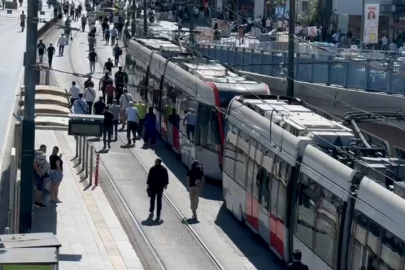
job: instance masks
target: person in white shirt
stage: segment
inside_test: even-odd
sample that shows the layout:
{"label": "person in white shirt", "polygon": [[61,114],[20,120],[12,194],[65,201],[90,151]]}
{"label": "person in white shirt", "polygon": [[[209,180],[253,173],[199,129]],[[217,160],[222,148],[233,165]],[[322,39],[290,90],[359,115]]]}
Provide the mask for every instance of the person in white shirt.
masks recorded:
{"label": "person in white shirt", "polygon": [[61,35],[58,40],[57,45],[58,47],[59,45],[59,56],[63,56],[64,50],[65,45],[67,44],[67,40],[65,36],[63,35],[65,34],[61,34]]}
{"label": "person in white shirt", "polygon": [[186,128],[187,136],[189,140],[193,141],[195,128],[197,118],[194,109],[191,109],[191,107],[185,116],[184,115],[183,126],[187,123]]}
{"label": "person in white shirt", "polygon": [[73,105],[74,103],[78,98],[80,91],[80,89],[76,86],[76,82],[74,81],[73,80],[71,88],[69,90],[70,100],[70,104]]}
{"label": "person in white shirt", "polygon": [[94,101],[96,97],[96,93],[94,89],[91,87],[89,87],[85,89],[84,94],[84,99],[86,102],[88,106],[88,114],[92,114],[92,110]]}
{"label": "person in white shirt", "polygon": [[136,135],[138,128],[139,116],[138,111],[134,106],[133,100],[129,102],[129,107],[126,109],[125,114],[128,120],[127,121],[127,135],[128,145],[131,145],[131,132],[133,136],[133,143],[135,146],[136,139]]}
{"label": "person in white shirt", "polygon": [[389,51],[392,52],[397,52],[398,50],[398,48],[395,42],[391,42],[389,46]]}
{"label": "person in white shirt", "polygon": [[131,94],[128,94],[128,90],[126,89],[124,89],[124,91],[123,95],[120,96],[119,102],[121,109],[121,117],[122,129],[126,128],[125,127],[126,119],[126,109],[130,106],[130,102],[133,102],[134,100]]}
{"label": "person in white shirt", "polygon": [[383,36],[381,40],[382,44],[382,50],[387,50],[388,48],[388,38],[385,36]]}
{"label": "person in white shirt", "polygon": [[88,105],[83,99],[83,94],[81,93],[78,94],[78,98],[73,104],[73,114],[87,114],[88,112]]}
{"label": "person in white shirt", "polygon": [[403,45],[399,48],[399,53],[402,54],[404,54],[405,52],[405,44],[401,44]]}

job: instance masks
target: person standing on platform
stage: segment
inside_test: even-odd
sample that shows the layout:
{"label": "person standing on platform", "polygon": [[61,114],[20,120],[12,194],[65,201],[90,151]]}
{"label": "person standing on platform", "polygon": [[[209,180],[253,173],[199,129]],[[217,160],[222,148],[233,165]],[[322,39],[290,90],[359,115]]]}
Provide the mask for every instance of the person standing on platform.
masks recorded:
{"label": "person standing on platform", "polygon": [[83,94],[81,93],[79,93],[78,98],[73,104],[73,114],[88,114],[88,104],[83,99]]}
{"label": "person standing on platform", "polygon": [[[119,58],[122,54],[122,49],[119,47],[118,42],[113,49],[113,53],[115,66],[118,66],[119,60]],[[113,38],[112,40],[114,40]]]}
{"label": "person standing on platform", "polygon": [[94,49],[94,47],[89,54],[88,56],[90,65],[90,73],[93,74],[95,73],[97,58],[97,54]]}
{"label": "person standing on platform", "polygon": [[110,84],[106,87],[105,92],[105,93],[107,97],[107,105],[111,105],[113,103],[114,95],[116,91],[116,89],[114,85],[112,84]]}
{"label": "person standing on platform", "polygon": [[116,97],[117,101],[119,101],[122,94],[123,94],[123,90],[125,86],[128,82],[128,76],[126,72],[122,70],[122,67],[119,67],[119,69],[115,74],[115,79],[116,93]]}
{"label": "person standing on platform", "polygon": [[127,134],[128,146],[131,146],[131,132],[133,136],[133,145],[137,144],[136,143],[136,136],[137,128],[139,121],[139,117],[137,109],[133,106],[133,101],[131,101],[130,100],[129,105],[125,112],[126,118],[128,119],[127,122]]}
{"label": "person standing on platform", "polygon": [[111,74],[112,76],[112,69],[114,66],[113,61],[112,63],[111,57],[110,59],[109,57],[107,62],[105,62],[104,67],[104,72],[108,71],[110,75]]}
{"label": "person standing on platform", "polygon": [[88,78],[84,83],[84,88],[86,88],[90,87],[94,88],[94,82],[92,80],[92,76],[88,76]]}
{"label": "person standing on platform", "polygon": [[48,57],[48,64],[50,69],[52,67],[52,63],[53,57],[55,53],[56,50],[55,49],[52,44],[52,42],[47,49]]}
{"label": "person standing on platform", "polygon": [[112,85],[113,83],[112,79],[109,75],[109,73],[110,72],[106,71],[104,76],[100,79],[99,88],[102,92],[102,96],[104,103],[106,99],[106,89],[108,85]]}
{"label": "person standing on platform", "polygon": [[154,212],[155,208],[155,199],[157,204],[156,210],[156,222],[160,223],[161,212],[162,208],[162,197],[164,189],[166,189],[169,183],[169,179],[167,170],[161,163],[163,162],[160,158],[156,158],[154,166],[150,168],[147,180],[147,188],[148,194],[150,198],[149,219],[153,219]]}
{"label": "person standing on platform", "polygon": [[145,135],[144,140],[145,144],[148,144],[150,138],[150,142],[152,146],[155,146],[156,142],[156,116],[153,111],[153,107],[149,107],[148,109],[148,113],[146,115],[144,120],[145,128]]}
{"label": "person standing on platform", "polygon": [[139,102],[135,104],[136,109],[137,108],[139,116],[139,120],[138,135],[141,139],[142,135],[142,132],[145,120],[146,111],[146,107],[145,103],[141,100]]}
{"label": "person standing on platform", "polygon": [[97,101],[93,104],[94,112],[95,115],[103,115],[103,114],[105,110],[106,105],[103,100],[103,97],[99,97],[99,100]]}
{"label": "person standing on platform", "polygon": [[40,61],[38,62],[41,63],[43,62],[43,56],[45,52],[46,48],[45,44],[41,41],[43,40],[40,40],[38,45],[37,46],[39,58]]}
{"label": "person standing on platform", "polygon": [[189,188],[190,204],[193,216],[192,218],[197,219],[197,210],[199,201],[199,197],[201,193],[202,188],[205,181],[203,168],[202,167],[199,163],[198,161],[194,161],[191,166],[191,169],[188,171],[187,176],[187,183]]}
{"label": "person standing on platform", "polygon": [[71,88],[69,89],[70,101],[71,106],[73,105],[75,101],[79,98],[80,89],[77,86],[75,81],[73,81],[72,84]]}
{"label": "person standing on platform", "polygon": [[193,141],[196,122],[197,118],[194,109],[193,109],[190,108],[183,120],[183,127],[186,123],[186,128],[187,136],[190,141]]}
{"label": "person standing on platform", "polygon": [[61,35],[58,40],[57,46],[59,47],[59,56],[63,56],[64,50],[65,45],[67,44],[67,40],[65,36],[63,35],[65,34],[61,34]]}
{"label": "person standing on platform", "polygon": [[96,96],[96,92],[95,91],[92,87],[89,87],[85,89],[84,94],[84,99],[86,102],[88,106],[88,114],[92,114],[93,104]]}
{"label": "person standing on platform", "polygon": [[[121,109],[121,117],[122,129],[125,129],[126,117],[126,111],[129,106],[133,106],[133,98],[131,94],[128,94],[128,93],[127,89],[124,89],[124,91],[123,95],[121,95],[119,102]],[[135,129],[136,131],[138,130],[136,129]],[[138,118],[139,120],[139,117]]]}
{"label": "person standing on platform", "polygon": [[52,155],[49,158],[50,165],[49,178],[51,183],[50,192],[50,201],[56,203],[60,203],[63,201],[60,201],[58,196],[59,192],[59,187],[61,182],[63,178],[63,167],[62,154],[58,155],[59,151],[59,147],[55,146],[54,146],[52,151]]}
{"label": "person standing on platform", "polygon": [[308,266],[306,265],[301,262],[302,257],[302,253],[301,250],[297,249],[293,251],[293,262],[291,263],[287,266],[287,270],[309,270]]}
{"label": "person standing on platform", "polygon": [[113,118],[114,136],[115,136],[114,140],[117,141],[118,127],[120,116],[120,108],[117,104],[117,100],[115,99],[114,98],[112,104],[110,108],[110,112],[112,113],[114,117]]}
{"label": "person standing on platform", "polygon": [[[114,117],[112,113],[110,112],[108,107],[105,107],[104,110],[103,115],[104,113],[103,128],[103,138],[104,150],[106,147],[106,141],[109,149],[110,148],[112,147],[110,145],[112,136],[113,128],[113,119]],[[106,139],[106,134],[108,137],[108,142]]]}

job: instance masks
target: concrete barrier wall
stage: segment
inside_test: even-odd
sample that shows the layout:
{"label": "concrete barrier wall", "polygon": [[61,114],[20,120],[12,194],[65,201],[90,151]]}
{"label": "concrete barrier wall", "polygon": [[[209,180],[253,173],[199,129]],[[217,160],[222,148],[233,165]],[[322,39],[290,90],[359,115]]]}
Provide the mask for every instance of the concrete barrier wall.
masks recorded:
{"label": "concrete barrier wall", "polygon": [[[370,111],[378,111],[399,112],[405,105],[405,97],[385,94],[367,92],[359,90],[354,90],[318,84],[314,84],[303,82],[295,81],[294,87],[295,91],[295,96],[307,102],[312,105],[317,107],[337,116],[341,116],[346,112],[359,110]],[[269,87],[272,94],[279,95],[285,95],[287,86],[287,82],[286,79],[282,78],[266,76],[259,74],[247,72],[241,72],[259,81],[266,83]]]}

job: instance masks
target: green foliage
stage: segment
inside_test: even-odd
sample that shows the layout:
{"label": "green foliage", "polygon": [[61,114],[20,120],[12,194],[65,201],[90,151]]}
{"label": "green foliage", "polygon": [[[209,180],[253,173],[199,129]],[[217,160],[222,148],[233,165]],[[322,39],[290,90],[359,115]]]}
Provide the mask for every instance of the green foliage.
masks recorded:
{"label": "green foliage", "polygon": [[302,23],[303,23],[310,26],[312,25],[316,25],[318,21],[320,21],[321,18],[320,17],[321,10],[320,1],[318,0],[310,0],[309,2],[308,9],[304,15],[303,13],[302,19]]}

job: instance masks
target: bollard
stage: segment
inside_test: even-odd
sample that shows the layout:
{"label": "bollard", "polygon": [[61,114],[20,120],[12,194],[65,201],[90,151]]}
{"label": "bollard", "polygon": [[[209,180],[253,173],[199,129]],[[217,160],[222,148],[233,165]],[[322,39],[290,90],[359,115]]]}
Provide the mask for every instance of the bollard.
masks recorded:
{"label": "bollard", "polygon": [[6,234],[10,234],[10,229],[11,228],[7,227],[6,226],[4,234],[5,233]]}
{"label": "bollard", "polygon": [[92,145],[90,145],[90,166],[89,181],[89,182],[90,187],[93,183],[93,155],[94,149]]}
{"label": "bollard", "polygon": [[87,139],[87,138],[86,136],[85,152],[85,178],[89,177],[88,176],[89,159],[89,153],[88,155],[89,147],[89,143]]}
{"label": "bollard", "polygon": [[95,176],[95,186],[98,186],[99,180],[99,162],[100,156],[99,158],[99,153],[96,153],[96,161]]}
{"label": "bollard", "polygon": [[78,151],[79,149],[78,153],[79,151],[78,156],[78,162],[80,165],[81,161],[81,158],[82,144],[81,145],[82,140],[81,138],[83,137],[79,136],[78,137]]}

